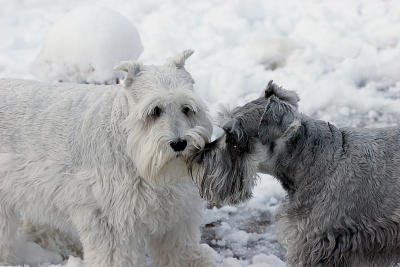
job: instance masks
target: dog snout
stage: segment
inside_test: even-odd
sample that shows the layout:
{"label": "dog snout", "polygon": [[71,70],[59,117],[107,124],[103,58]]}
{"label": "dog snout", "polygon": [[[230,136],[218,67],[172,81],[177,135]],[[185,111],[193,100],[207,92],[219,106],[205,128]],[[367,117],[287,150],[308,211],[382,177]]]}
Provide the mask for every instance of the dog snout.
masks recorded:
{"label": "dog snout", "polygon": [[184,139],[178,139],[176,140],[171,142],[170,145],[172,149],[176,152],[178,152],[182,151],[186,148],[187,144],[187,141]]}

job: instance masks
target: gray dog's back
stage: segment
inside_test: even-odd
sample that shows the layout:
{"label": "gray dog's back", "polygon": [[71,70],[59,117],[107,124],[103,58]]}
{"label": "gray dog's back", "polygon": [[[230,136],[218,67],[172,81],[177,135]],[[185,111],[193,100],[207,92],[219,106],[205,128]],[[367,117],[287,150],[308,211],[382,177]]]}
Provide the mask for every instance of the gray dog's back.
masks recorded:
{"label": "gray dog's back", "polygon": [[286,171],[274,174],[283,182],[285,177],[293,177],[292,188],[287,188],[289,195],[282,204],[277,215],[277,229],[282,243],[290,248],[288,262],[303,262],[305,266],[314,266],[320,264],[324,266],[385,266],[400,259],[400,129],[395,127],[375,129],[344,128],[340,129],[326,122],[315,120],[300,114],[301,125],[297,132],[287,143],[286,151],[279,156],[277,169]]}

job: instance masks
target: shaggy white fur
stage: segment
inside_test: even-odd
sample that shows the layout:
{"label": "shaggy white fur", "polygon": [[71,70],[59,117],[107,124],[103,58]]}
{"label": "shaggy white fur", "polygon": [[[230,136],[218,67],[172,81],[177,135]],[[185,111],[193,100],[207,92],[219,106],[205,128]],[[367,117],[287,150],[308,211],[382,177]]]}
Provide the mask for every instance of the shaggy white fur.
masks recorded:
{"label": "shaggy white fur", "polygon": [[39,225],[49,225],[64,232],[78,232],[83,247],[85,266],[98,267],[145,266],[145,244],[155,266],[202,266],[206,267],[215,266],[208,250],[199,244],[202,203],[197,191],[188,176],[185,161],[195,148],[201,148],[210,137],[212,128],[203,103],[193,91],[193,80],[184,67],[184,62],[191,54],[190,49],[161,66],[143,65],[133,62],[123,62],[115,69],[126,71],[127,75],[123,86],[106,86],[65,84],[4,79],[0,81],[0,265],[16,263],[13,240],[19,220],[23,218]]}

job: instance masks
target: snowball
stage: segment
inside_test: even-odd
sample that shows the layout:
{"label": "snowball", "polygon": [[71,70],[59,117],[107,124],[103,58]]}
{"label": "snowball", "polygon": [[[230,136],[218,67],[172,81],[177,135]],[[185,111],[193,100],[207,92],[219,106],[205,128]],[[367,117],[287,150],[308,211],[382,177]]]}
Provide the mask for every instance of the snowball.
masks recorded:
{"label": "snowball", "polygon": [[39,54],[33,63],[31,69],[33,74],[44,80],[69,82],[86,83],[114,83],[117,76],[113,71],[113,66],[123,60],[136,60],[143,51],[142,44],[138,32],[128,19],[117,12],[104,7],[89,6],[85,6],[73,10],[60,19],[52,28],[47,35]]}

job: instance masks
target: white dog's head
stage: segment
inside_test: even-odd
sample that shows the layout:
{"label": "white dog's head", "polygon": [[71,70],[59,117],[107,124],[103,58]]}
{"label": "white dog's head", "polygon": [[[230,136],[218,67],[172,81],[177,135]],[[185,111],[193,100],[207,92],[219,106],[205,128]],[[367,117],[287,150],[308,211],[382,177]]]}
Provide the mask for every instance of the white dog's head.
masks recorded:
{"label": "white dog's head", "polygon": [[128,72],[124,81],[127,111],[126,117],[122,125],[127,136],[126,151],[135,163],[140,176],[149,179],[159,179],[163,177],[182,176],[186,171],[185,161],[194,151],[203,147],[208,142],[212,132],[212,126],[207,114],[206,106],[193,91],[194,81],[191,76],[184,68],[185,61],[194,51],[187,50],[171,59],[164,65],[159,66],[149,65],[144,65],[134,62],[123,62],[114,68],[118,70]]}

